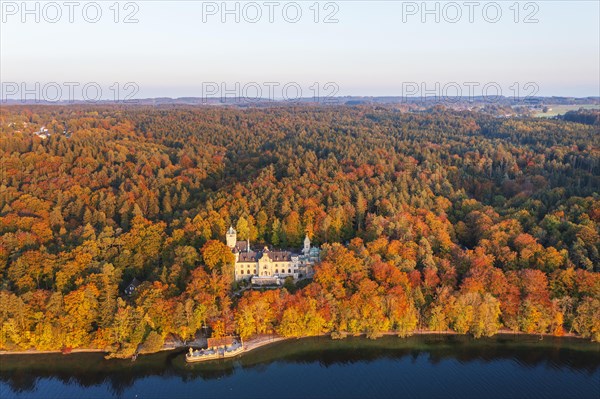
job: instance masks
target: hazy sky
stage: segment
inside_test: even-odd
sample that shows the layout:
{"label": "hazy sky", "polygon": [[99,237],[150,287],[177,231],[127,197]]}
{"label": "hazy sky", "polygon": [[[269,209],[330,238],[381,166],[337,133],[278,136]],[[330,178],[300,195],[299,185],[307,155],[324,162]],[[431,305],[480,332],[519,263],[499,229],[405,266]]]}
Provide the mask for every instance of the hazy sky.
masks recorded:
{"label": "hazy sky", "polygon": [[[318,86],[321,95],[335,91],[337,95],[400,95],[414,89],[452,92],[459,86],[466,96],[470,84],[475,95],[481,94],[484,85],[499,87],[504,95],[513,95],[518,87],[522,96],[536,90],[538,95],[600,96],[600,10],[598,1],[550,1],[520,2],[514,7],[514,1],[480,2],[472,6],[460,1],[453,2],[349,1],[321,2],[309,1],[285,2],[226,2],[231,14],[223,15],[224,2],[178,1],[139,1],[118,3],[119,22],[115,23],[115,1],[96,1],[102,13],[97,23],[87,22],[96,19],[96,4],[81,0],[72,13],[73,23],[69,22],[69,6],[60,0],[49,6],[44,2],[28,2],[33,14],[25,14],[21,2],[2,1],[2,22],[0,30],[0,75],[3,85],[25,82],[30,89],[35,84],[75,82],[81,84],[73,92],[80,97],[81,85],[95,81],[105,88],[116,82],[122,96],[133,89],[124,85],[133,81],[138,89],[135,97],[182,96],[199,96],[212,89],[218,96],[224,88],[240,92],[244,86],[250,96],[259,86],[266,98],[270,87],[274,97],[281,97],[284,85],[302,87],[304,97],[312,96]],[[138,23],[124,23],[123,19],[131,12]],[[435,12],[424,16],[423,5]],[[330,13],[333,24],[323,22]],[[303,14],[296,18],[298,8]],[[271,10],[273,22],[268,22]]]}

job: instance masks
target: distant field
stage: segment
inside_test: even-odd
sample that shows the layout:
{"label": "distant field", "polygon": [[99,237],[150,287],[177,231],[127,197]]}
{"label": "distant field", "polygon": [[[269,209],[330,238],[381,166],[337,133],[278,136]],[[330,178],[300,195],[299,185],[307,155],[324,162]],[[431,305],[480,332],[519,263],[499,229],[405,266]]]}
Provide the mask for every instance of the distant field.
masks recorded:
{"label": "distant field", "polygon": [[546,113],[540,112],[533,115],[536,117],[553,117],[558,115],[562,115],[569,111],[576,110],[580,108],[589,109],[600,109],[600,105],[596,104],[585,104],[583,105],[546,105],[550,110]]}

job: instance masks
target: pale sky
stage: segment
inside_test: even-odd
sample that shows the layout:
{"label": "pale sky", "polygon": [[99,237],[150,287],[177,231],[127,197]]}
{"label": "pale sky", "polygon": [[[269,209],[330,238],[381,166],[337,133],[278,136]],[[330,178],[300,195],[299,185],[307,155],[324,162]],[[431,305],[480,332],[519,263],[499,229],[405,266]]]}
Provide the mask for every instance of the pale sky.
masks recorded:
{"label": "pale sky", "polygon": [[[93,81],[106,88],[116,82],[123,92],[126,82],[134,82],[137,87],[135,98],[199,96],[212,84],[235,90],[235,84],[261,87],[265,97],[271,84],[275,97],[281,97],[281,87],[294,82],[302,88],[304,97],[312,96],[316,86],[322,91],[336,91],[335,95],[402,95],[408,84],[414,83],[432,89],[454,82],[467,91],[469,82],[476,82],[475,95],[481,94],[482,86],[493,82],[501,87],[503,95],[513,95],[516,87],[522,92],[537,89],[537,96],[600,96],[600,10],[598,1],[551,1],[519,2],[514,6],[515,1],[479,2],[472,11],[473,22],[469,21],[469,6],[464,2],[427,2],[426,7],[439,12],[428,15],[422,15],[423,2],[379,1],[338,1],[330,2],[300,1],[277,1],[275,6],[261,0],[253,3],[228,1],[226,6],[239,11],[222,16],[224,2],[178,1],[119,1],[119,22],[115,23],[114,1],[97,1],[102,13],[97,23],[86,22],[82,8],[87,5],[86,18],[95,19],[96,4],[81,0],[73,13],[74,23],[69,22],[69,6],[58,0],[51,6],[43,2],[28,1],[33,13],[25,16],[20,2],[1,0],[2,18],[0,32],[0,78],[3,85],[15,83],[31,87],[35,84],[75,82],[82,85]],[[138,23],[123,23],[124,17],[131,13]],[[324,23],[323,19],[331,12],[336,23]],[[58,22],[52,23],[57,7],[62,13]],[[291,23],[298,8],[302,13],[297,23]],[[263,13],[256,23],[250,22],[257,16],[256,9]],[[525,23],[526,16],[539,22]],[[313,22],[318,7],[318,23]],[[271,9],[274,21],[268,22]],[[498,6],[502,15],[496,18]]]}

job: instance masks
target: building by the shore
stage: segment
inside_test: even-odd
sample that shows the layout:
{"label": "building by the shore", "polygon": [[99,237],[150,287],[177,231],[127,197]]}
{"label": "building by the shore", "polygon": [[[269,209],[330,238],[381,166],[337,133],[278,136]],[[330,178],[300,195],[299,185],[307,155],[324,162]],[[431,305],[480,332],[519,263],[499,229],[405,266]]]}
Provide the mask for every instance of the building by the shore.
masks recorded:
{"label": "building by the shore", "polygon": [[304,245],[300,253],[294,253],[290,251],[278,250],[271,250],[266,246],[261,250],[252,250],[249,240],[237,241],[237,232],[231,226],[226,234],[226,242],[235,255],[235,281],[250,280],[254,284],[260,285],[273,284],[280,284],[287,277],[292,276],[295,280],[307,277],[311,277],[313,273],[313,265],[320,260],[320,249],[311,245],[310,239],[307,235],[304,240]]}

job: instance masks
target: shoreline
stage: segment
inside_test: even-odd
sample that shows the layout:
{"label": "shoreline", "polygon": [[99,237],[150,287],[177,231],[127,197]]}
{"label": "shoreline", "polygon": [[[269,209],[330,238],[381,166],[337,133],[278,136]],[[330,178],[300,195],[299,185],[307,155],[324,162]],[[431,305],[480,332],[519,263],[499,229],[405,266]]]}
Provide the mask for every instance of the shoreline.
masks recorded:
{"label": "shoreline", "polygon": [[[293,337],[286,337],[274,335],[261,335],[244,342],[245,349],[242,355],[253,350],[279,342],[296,339],[300,339],[314,337],[322,337],[331,336],[330,332],[316,335]],[[110,353],[103,349],[85,348],[72,349],[69,353],[65,353],[61,350],[42,350],[0,351],[0,356],[19,355],[63,354],[66,355],[80,353]],[[562,335],[556,335],[549,333],[536,334],[528,333],[506,329],[502,329],[488,339],[494,337],[501,335],[526,336],[526,335],[533,336],[576,339],[583,340],[588,340],[590,339],[571,333],[566,333]],[[407,338],[411,336],[431,335],[450,336],[462,335],[469,336],[469,334],[461,334],[452,330],[437,331],[427,330],[417,330],[405,337],[397,337],[400,338]],[[190,345],[179,346],[163,348],[156,352],[142,355],[150,355],[162,352],[171,351],[190,347]],[[398,336],[398,332],[391,331],[381,332],[381,337],[386,336]],[[346,333],[345,337],[340,340],[350,337],[366,337],[365,333],[355,334]]]}
{"label": "shoreline", "polygon": [[83,348],[78,348],[76,349],[72,349],[69,353],[65,353],[61,350],[37,350],[33,349],[29,350],[13,351],[0,351],[0,356],[7,355],[26,355],[49,354],[62,354],[66,355],[78,353],[108,353],[105,349]]}

